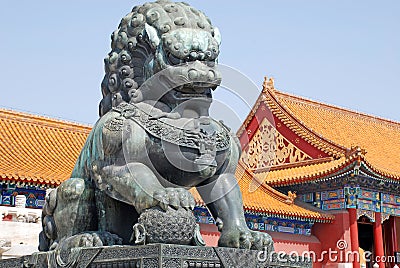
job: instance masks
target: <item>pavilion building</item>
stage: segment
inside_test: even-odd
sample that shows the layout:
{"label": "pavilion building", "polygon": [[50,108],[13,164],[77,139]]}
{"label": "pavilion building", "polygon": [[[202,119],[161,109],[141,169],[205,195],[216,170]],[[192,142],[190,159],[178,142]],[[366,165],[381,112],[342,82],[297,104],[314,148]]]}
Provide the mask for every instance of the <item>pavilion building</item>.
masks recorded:
{"label": "pavilion building", "polygon": [[[298,199],[335,215],[334,224],[314,225],[312,232],[321,242],[323,252],[333,249],[346,251],[349,255],[360,250],[371,252],[370,258],[383,267],[391,267],[395,264],[395,257],[399,245],[400,187],[400,123],[287,94],[275,89],[273,79],[265,79],[261,93],[249,115],[238,132],[243,149],[242,160],[247,168],[258,180],[283,193],[296,192]],[[358,262],[354,260],[353,267],[361,267]],[[345,258],[344,263],[350,262]]]}

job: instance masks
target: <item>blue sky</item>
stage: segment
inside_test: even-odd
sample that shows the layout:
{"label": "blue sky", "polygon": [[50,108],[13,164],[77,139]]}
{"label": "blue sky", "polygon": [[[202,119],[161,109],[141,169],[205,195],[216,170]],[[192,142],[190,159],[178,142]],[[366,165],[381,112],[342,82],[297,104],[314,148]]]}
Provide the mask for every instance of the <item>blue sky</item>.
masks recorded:
{"label": "blue sky", "polygon": [[[300,0],[260,1],[210,0],[196,1],[186,1],[206,13],[222,33],[220,63],[234,67],[250,78],[260,89],[265,75],[274,77],[276,86],[279,90],[387,118],[400,121],[399,99],[400,95],[400,1],[394,0],[373,1],[369,0]],[[110,50],[110,35],[116,28],[121,18],[130,11],[132,7],[145,1],[107,1],[103,0],[69,1],[22,1],[16,0],[0,2],[0,49],[2,54],[0,68],[1,87],[0,106],[84,123],[93,124],[97,119],[98,102],[101,98],[100,83],[104,74],[103,59]],[[247,112],[239,111],[239,117],[244,118]]]}

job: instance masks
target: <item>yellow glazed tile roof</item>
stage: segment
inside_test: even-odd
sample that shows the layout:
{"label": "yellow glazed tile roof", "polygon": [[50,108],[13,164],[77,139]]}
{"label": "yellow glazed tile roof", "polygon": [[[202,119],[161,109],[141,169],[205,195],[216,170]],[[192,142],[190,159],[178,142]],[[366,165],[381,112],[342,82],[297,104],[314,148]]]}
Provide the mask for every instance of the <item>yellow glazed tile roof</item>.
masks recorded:
{"label": "yellow glazed tile roof", "polygon": [[400,144],[400,123],[330,105],[276,91],[271,91],[271,95],[275,97],[282,107],[293,117],[304,126],[316,133],[323,139],[328,142],[347,148],[347,154],[355,148],[360,148],[362,152],[362,158],[375,171],[386,177],[400,179],[400,156],[399,152]]}
{"label": "yellow glazed tile roof", "polygon": [[269,185],[273,187],[276,186],[289,185],[295,182],[298,183],[302,183],[334,173],[345,167],[353,161],[353,157],[349,158],[342,157],[340,159],[322,162],[311,163],[314,161],[307,161],[303,163],[299,163],[298,165],[283,165],[275,169],[265,171],[261,171],[254,174],[257,179],[262,181],[263,180]]}
{"label": "yellow glazed tile roof", "polygon": [[[312,219],[321,222],[332,222],[335,216],[301,202],[293,201],[286,195],[281,193],[264,183],[260,185],[254,180],[255,176],[244,168],[241,163],[239,164],[235,174],[241,189],[244,206],[246,211],[263,213],[269,215],[298,219]],[[204,205],[198,192],[193,188],[191,191],[198,205]]]}
{"label": "yellow glazed tile roof", "polygon": [[4,180],[23,181],[28,183],[52,185],[56,186],[69,177],[86,139],[91,129],[91,127],[34,115],[2,109],[0,109],[0,180]]}

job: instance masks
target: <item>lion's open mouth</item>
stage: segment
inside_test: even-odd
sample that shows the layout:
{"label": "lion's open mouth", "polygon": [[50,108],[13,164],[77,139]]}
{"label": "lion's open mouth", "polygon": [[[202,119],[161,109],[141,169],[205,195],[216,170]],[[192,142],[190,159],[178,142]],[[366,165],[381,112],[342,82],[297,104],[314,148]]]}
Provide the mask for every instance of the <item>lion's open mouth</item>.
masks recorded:
{"label": "lion's open mouth", "polygon": [[176,93],[175,92],[175,97],[178,99],[186,99],[203,98],[212,99],[211,89],[210,88],[206,89],[206,87],[203,92],[194,93],[190,93],[182,91],[178,90],[180,89],[175,89]]}
{"label": "lion's open mouth", "polygon": [[218,85],[202,82],[190,82],[188,83],[174,88],[176,100],[177,99],[185,100],[197,98],[207,99],[211,99],[212,97],[212,93],[211,93]]}
{"label": "lion's open mouth", "polygon": [[166,57],[168,64],[172,66],[181,64],[185,62],[184,60],[177,57],[173,55],[170,51],[166,51]]}
{"label": "lion's open mouth", "polygon": [[171,65],[159,73],[159,81],[163,84],[165,88],[173,89],[173,90],[180,95],[175,94],[176,98],[180,99],[203,98],[211,98],[211,93],[221,82],[221,74],[218,70],[215,62],[200,61],[196,60],[197,61],[186,61],[177,65]]}

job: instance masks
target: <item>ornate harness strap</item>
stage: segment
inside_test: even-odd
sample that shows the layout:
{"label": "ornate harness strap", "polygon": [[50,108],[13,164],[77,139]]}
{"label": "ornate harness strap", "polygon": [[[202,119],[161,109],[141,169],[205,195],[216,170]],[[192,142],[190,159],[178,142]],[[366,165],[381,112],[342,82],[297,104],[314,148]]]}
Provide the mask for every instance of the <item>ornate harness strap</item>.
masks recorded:
{"label": "ornate harness strap", "polygon": [[142,110],[134,104],[122,103],[118,106],[112,109],[122,115],[112,119],[105,123],[106,128],[112,131],[118,131],[122,130],[125,119],[130,119],[134,121],[139,125],[147,132],[151,135],[164,141],[181,146],[197,149],[201,152],[208,149],[214,147],[216,151],[223,151],[229,148],[230,144],[230,129],[220,122],[215,121],[220,127],[222,131],[209,134],[201,130],[191,130],[177,127],[152,116],[152,115]]}

